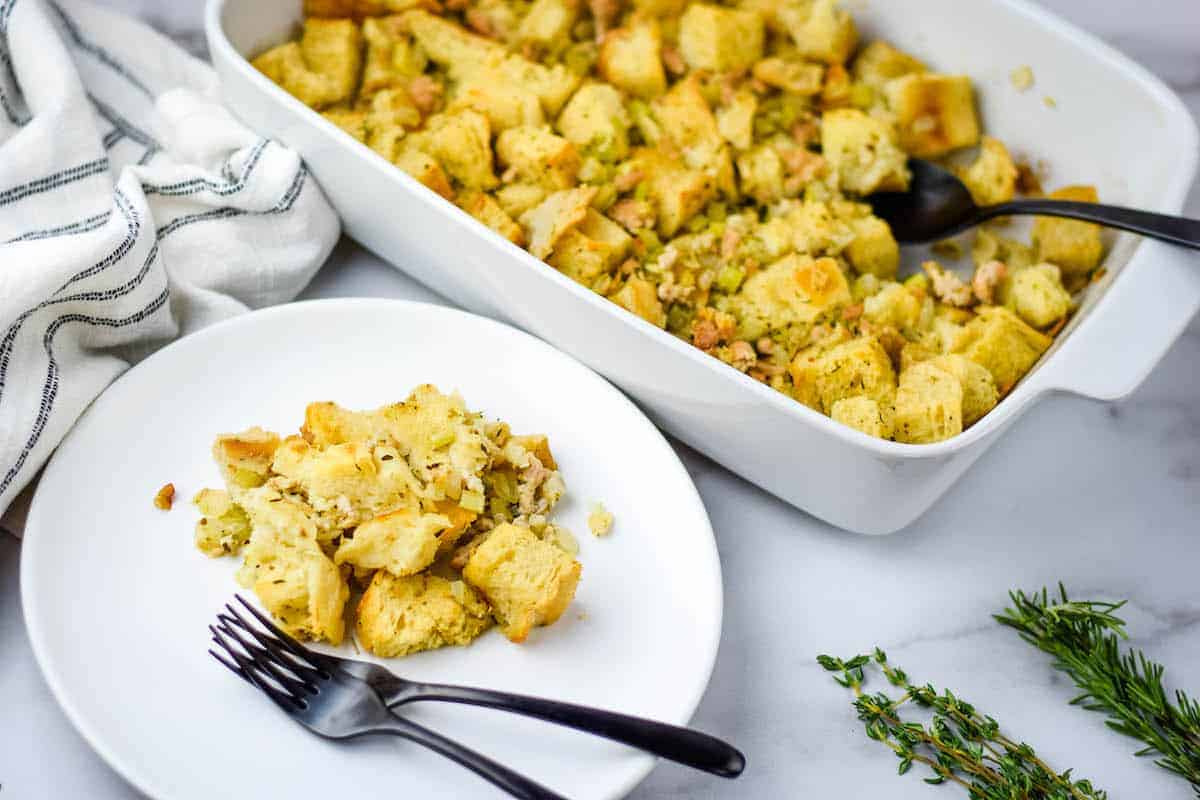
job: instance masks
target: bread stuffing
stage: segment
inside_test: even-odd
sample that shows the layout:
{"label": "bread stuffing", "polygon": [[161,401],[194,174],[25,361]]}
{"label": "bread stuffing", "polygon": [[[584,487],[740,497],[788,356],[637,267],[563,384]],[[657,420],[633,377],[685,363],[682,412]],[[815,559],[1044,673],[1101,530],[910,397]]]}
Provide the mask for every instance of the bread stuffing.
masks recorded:
{"label": "bread stuffing", "polygon": [[514,642],[524,642],[533,628],[553,624],[571,603],[581,576],[577,541],[549,518],[566,489],[545,435],[513,435],[508,426],[467,409],[461,398],[424,384],[403,402],[368,411],[353,411],[328,402],[309,404],[299,433],[283,436],[257,427],[216,437],[212,452],[226,487],[202,489],[192,501],[202,515],[195,528],[195,546],[208,556],[242,556],[237,582],[252,590],[281,627],[298,638],[340,644],[350,627],[365,650],[385,658],[453,645],[467,645],[495,624]]}
{"label": "bread stuffing", "polygon": [[[900,276],[900,249],[889,227],[862,200],[873,193],[908,189],[910,157],[938,160],[958,174],[979,204],[998,204],[1036,186],[1002,141],[988,135],[981,121],[975,84],[969,76],[932,68],[920,55],[862,35],[851,13],[835,0],[605,0],[307,0],[305,24],[297,39],[264,51],[252,61],[261,72],[335,125],[491,230],[649,324],[682,339],[741,373],[868,435],[913,444],[939,442],[975,424],[1034,366],[1076,308],[1072,293],[1086,286],[1105,253],[1098,227],[1078,221],[1039,219],[1030,245],[980,230],[973,274],[960,274],[932,261],[920,276]],[[1097,203],[1093,186],[1068,186],[1051,197]],[[925,362],[959,355],[979,370],[945,369]],[[385,547],[417,543],[396,533]]]}

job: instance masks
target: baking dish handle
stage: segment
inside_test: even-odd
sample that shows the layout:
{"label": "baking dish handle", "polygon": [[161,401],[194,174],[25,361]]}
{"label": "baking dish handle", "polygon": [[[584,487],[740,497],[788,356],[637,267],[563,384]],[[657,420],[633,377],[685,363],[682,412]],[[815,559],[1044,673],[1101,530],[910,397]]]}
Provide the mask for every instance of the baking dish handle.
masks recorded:
{"label": "baking dish handle", "polygon": [[1200,308],[1200,256],[1190,250],[1152,241],[1143,241],[1133,258],[1074,334],[1065,339],[1058,354],[1037,377],[1043,389],[1061,390],[1100,400],[1118,400],[1134,391],[1167,352]]}

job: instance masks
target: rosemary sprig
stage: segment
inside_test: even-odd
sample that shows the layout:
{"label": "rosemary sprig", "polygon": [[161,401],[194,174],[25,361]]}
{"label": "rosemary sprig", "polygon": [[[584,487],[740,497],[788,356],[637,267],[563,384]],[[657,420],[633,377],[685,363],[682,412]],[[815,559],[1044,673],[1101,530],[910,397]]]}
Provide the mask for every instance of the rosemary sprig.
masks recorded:
{"label": "rosemary sprig", "polygon": [[1140,740],[1146,745],[1136,756],[1158,754],[1156,764],[1187,779],[1200,798],[1200,704],[1182,691],[1175,691],[1173,704],[1163,683],[1164,666],[1149,659],[1138,648],[1121,653],[1120,641],[1127,638],[1124,621],[1115,614],[1125,603],[1070,601],[1062,583],[1056,600],[1045,589],[1028,596],[1019,590],[1009,594],[1013,605],[995,619],[1017,630],[1023,639],[1054,657],[1053,667],[1069,675],[1081,692],[1071,703],[1107,715],[1106,724],[1112,729]]}
{"label": "rosemary sprig", "polygon": [[[1093,788],[1087,780],[1075,781],[1070,772],[1056,773],[1027,744],[1009,739],[993,717],[980,714],[971,704],[947,690],[940,693],[931,685],[916,686],[902,669],[890,665],[885,654],[877,648],[872,655],[860,655],[846,661],[822,654],[817,660],[839,684],[853,691],[855,708],[869,738],[886,744],[900,760],[898,773],[903,775],[915,764],[922,764],[933,773],[923,780],[934,785],[951,782],[965,789],[972,800],[1107,800],[1104,792]],[[870,665],[879,669],[891,685],[904,691],[896,699],[883,692],[869,693],[864,689],[866,669]],[[928,724],[901,717],[901,708],[910,703],[932,717]]]}

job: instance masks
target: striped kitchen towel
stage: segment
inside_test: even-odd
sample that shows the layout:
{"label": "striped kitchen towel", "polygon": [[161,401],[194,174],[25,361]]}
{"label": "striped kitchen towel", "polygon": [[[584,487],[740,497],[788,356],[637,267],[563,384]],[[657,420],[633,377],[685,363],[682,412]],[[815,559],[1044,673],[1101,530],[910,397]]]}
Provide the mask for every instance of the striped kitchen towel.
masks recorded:
{"label": "striped kitchen towel", "polygon": [[[249,309],[286,301],[301,291],[335,244],[340,222],[296,153],[247,130],[218,103],[214,71],[144,25],[78,0],[0,0],[0,516],[35,475],[90,401],[130,365],[173,338]],[[4,527],[19,528],[10,515]]]}

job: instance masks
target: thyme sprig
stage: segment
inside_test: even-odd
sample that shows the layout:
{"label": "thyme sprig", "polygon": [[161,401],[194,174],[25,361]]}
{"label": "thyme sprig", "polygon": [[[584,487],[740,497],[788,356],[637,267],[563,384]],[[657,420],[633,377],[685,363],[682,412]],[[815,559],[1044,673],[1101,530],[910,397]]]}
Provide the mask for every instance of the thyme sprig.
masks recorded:
{"label": "thyme sprig", "polygon": [[[872,655],[861,655],[845,660],[822,654],[817,660],[839,684],[853,691],[855,708],[869,738],[886,744],[900,760],[898,774],[906,774],[914,764],[924,765],[933,774],[923,780],[931,784],[954,783],[965,789],[973,800],[1106,800],[1105,792],[1094,789],[1087,780],[1074,781],[1070,770],[1057,774],[1027,744],[1008,738],[994,718],[982,714],[970,703],[947,690],[940,693],[931,684],[915,685],[903,670],[888,663],[886,654],[877,648]],[[876,667],[892,686],[903,690],[898,698],[884,692],[870,693],[864,689],[867,667]],[[902,709],[909,704],[925,711],[929,723],[902,717]]]}
{"label": "thyme sprig", "polygon": [[1071,601],[1061,583],[1057,599],[1044,590],[1027,595],[1020,591],[1010,593],[1012,606],[996,617],[999,622],[1016,629],[1024,640],[1054,657],[1053,666],[1068,675],[1082,692],[1070,702],[1086,709],[1106,714],[1106,724],[1114,730],[1137,739],[1147,745],[1135,755],[1157,755],[1156,764],[1188,780],[1200,798],[1200,704],[1182,691],[1173,692],[1174,702],[1164,685],[1164,667],[1135,648],[1122,653],[1121,641],[1127,638],[1124,621],[1115,614],[1125,603]]}

